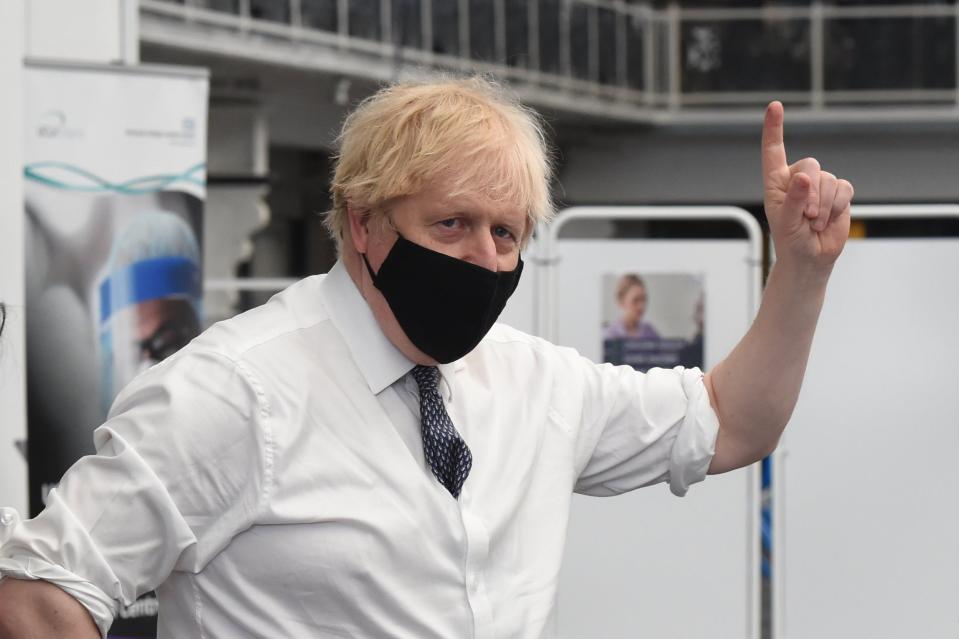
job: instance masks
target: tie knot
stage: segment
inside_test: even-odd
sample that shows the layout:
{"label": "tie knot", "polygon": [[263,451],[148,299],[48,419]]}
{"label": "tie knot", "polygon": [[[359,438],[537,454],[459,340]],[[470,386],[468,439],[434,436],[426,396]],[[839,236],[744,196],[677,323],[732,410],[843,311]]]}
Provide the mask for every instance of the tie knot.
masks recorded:
{"label": "tie knot", "polygon": [[433,366],[416,365],[413,370],[413,375],[421,394],[434,391],[437,387],[440,374],[438,368]]}

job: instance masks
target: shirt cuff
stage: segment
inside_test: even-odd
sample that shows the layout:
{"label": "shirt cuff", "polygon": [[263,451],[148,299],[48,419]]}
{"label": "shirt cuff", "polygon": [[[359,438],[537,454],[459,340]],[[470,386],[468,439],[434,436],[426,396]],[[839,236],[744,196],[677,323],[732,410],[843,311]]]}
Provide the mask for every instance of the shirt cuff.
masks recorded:
{"label": "shirt cuff", "polygon": [[719,420],[710,403],[708,393],[704,384],[702,371],[697,368],[684,369],[678,366],[675,371],[681,375],[681,383],[687,398],[687,411],[671,449],[669,467],[669,486],[672,493],[677,496],[684,496],[692,484],[702,481],[706,477],[710,463],[714,454],[719,427]]}
{"label": "shirt cuff", "polygon": [[[0,578],[6,577],[29,580],[43,580],[55,585],[76,599],[91,615],[99,630],[101,637],[105,639],[117,612],[117,604],[98,587],[64,568],[35,557],[18,555],[0,556]],[[0,508],[0,547],[9,538],[20,521],[18,512],[11,508]]]}

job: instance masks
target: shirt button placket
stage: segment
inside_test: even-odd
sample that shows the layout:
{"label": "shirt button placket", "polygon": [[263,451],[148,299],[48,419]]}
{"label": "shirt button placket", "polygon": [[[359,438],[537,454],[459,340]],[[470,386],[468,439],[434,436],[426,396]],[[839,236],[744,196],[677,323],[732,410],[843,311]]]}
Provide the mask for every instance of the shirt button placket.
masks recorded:
{"label": "shirt button placket", "polygon": [[487,560],[489,548],[489,533],[481,519],[472,514],[470,507],[469,492],[464,489],[460,496],[459,504],[461,517],[466,534],[467,551],[465,572],[467,595],[474,616],[474,635],[476,639],[491,639],[493,635],[493,617],[483,577],[483,570]]}
{"label": "shirt button placket", "polygon": [[[473,514],[470,483],[468,478],[456,502],[465,535],[466,552],[465,575],[466,596],[473,614],[474,639],[493,639],[493,617],[483,577],[489,549],[489,533],[482,519]],[[449,377],[444,374],[442,380],[446,382],[443,396],[447,411],[454,425],[462,422],[457,414],[452,385],[448,383]],[[461,431],[461,436],[469,443],[466,434]]]}

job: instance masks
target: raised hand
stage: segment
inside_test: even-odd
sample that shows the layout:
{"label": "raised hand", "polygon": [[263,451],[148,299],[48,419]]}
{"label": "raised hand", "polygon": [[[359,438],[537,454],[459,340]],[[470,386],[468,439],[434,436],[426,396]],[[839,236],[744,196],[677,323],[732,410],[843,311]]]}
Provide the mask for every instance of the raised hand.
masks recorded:
{"label": "raised hand", "polygon": [[762,161],[764,185],[764,205],[778,259],[792,261],[797,266],[830,269],[842,251],[849,233],[850,219],[850,205],[854,191],[849,182],[823,170],[815,158],[805,158],[791,165],[788,164],[783,135],[784,108],[780,102],[773,102],[767,107],[762,138]]}

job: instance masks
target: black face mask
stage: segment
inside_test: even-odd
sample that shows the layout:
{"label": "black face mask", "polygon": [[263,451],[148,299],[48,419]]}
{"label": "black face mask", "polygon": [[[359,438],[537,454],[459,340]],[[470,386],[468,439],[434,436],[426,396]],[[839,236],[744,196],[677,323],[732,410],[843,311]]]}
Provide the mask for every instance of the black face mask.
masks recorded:
{"label": "black face mask", "polygon": [[375,275],[364,253],[363,258],[375,286],[383,295],[404,332],[417,348],[440,363],[449,363],[469,353],[489,331],[517,286],[523,267],[522,258],[513,271],[498,273],[426,248],[399,237]]}

